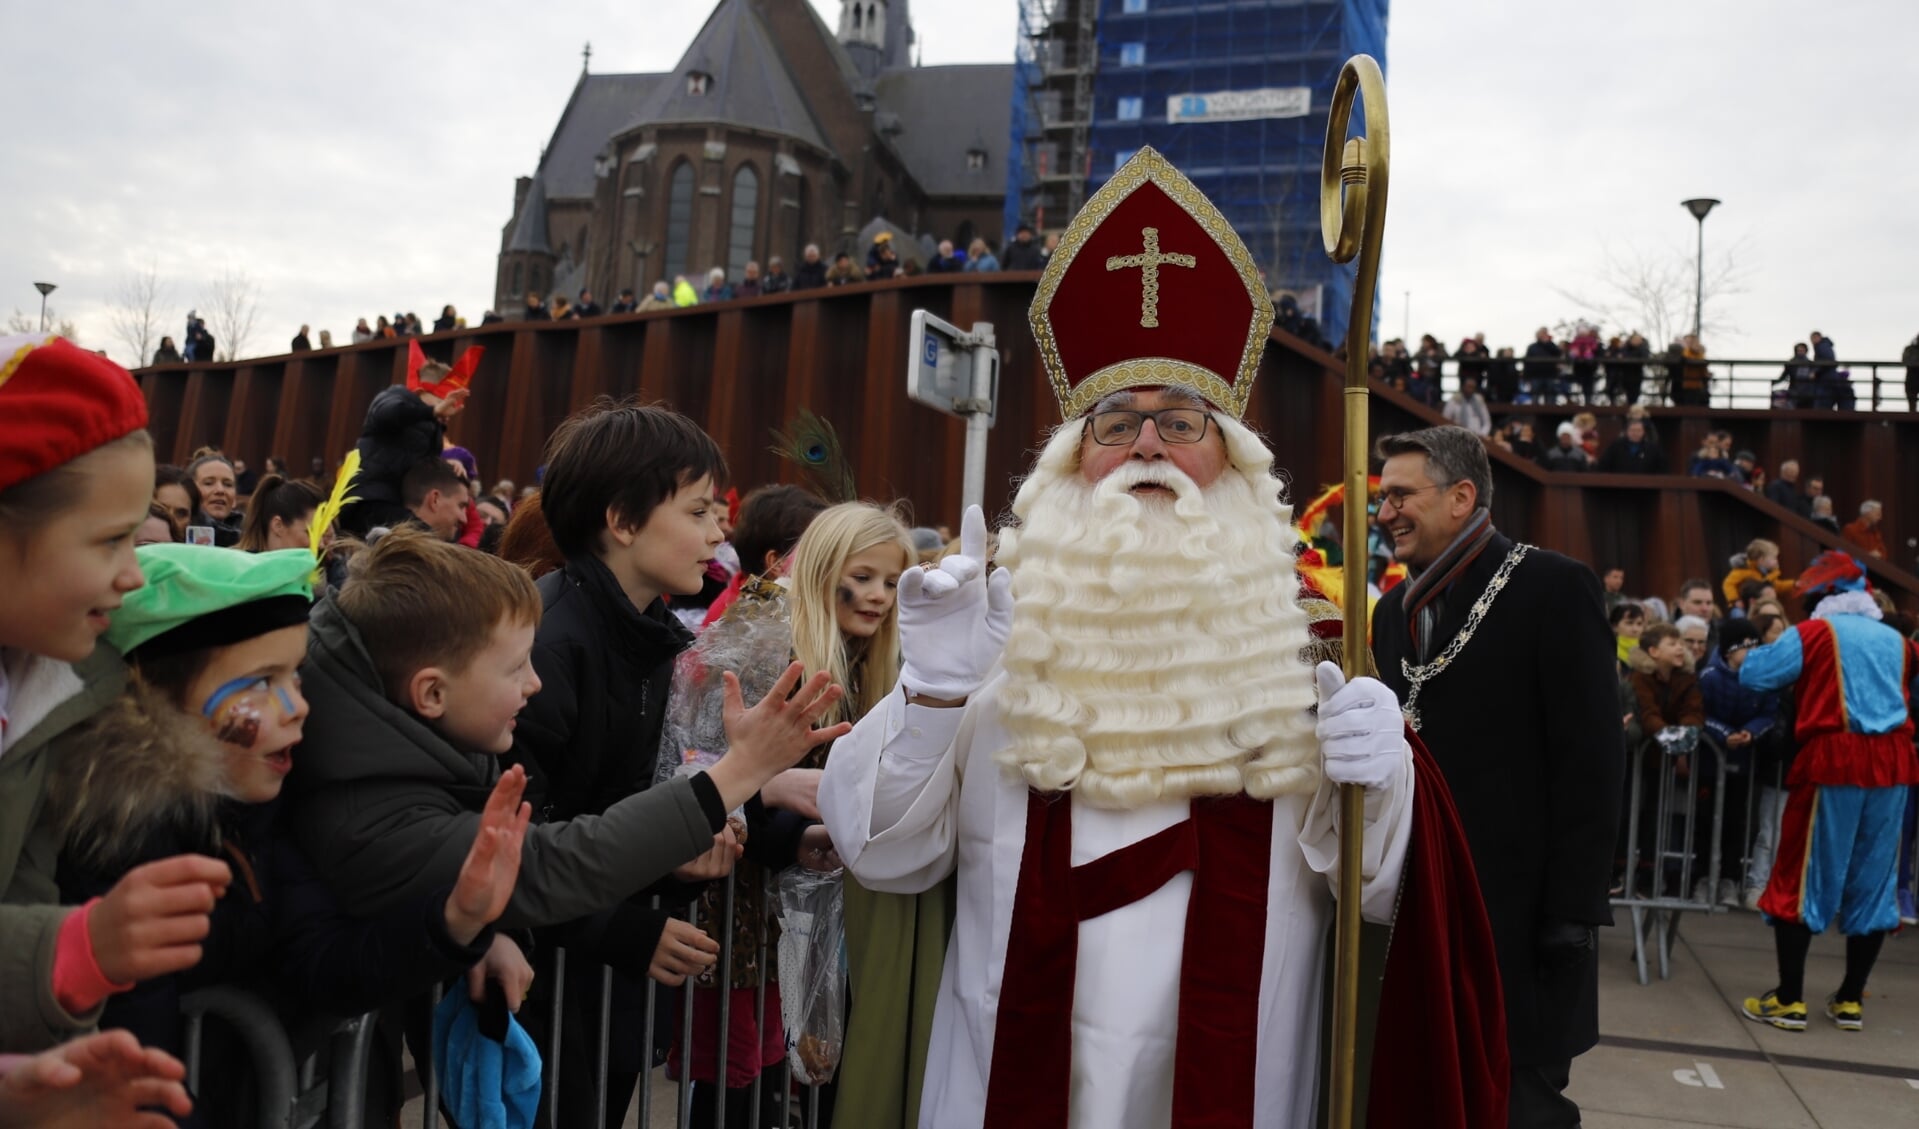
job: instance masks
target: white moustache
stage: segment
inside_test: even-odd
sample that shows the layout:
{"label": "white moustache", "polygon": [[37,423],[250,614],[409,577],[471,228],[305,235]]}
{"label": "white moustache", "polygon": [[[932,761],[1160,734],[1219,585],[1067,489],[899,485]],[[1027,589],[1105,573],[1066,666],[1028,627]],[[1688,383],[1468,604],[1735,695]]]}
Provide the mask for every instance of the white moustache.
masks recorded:
{"label": "white moustache", "polygon": [[1093,497],[1097,501],[1129,495],[1135,488],[1148,485],[1164,487],[1171,490],[1180,501],[1201,495],[1201,489],[1195,481],[1169,461],[1151,462],[1128,460],[1093,485]]}

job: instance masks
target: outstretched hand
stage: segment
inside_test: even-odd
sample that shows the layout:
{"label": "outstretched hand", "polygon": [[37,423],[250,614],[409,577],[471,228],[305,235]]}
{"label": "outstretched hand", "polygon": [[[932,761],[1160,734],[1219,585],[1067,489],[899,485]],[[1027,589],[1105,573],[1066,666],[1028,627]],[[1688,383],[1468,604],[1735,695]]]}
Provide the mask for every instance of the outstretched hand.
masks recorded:
{"label": "outstretched hand", "polygon": [[963,699],[977,691],[998,659],[1011,629],[1013,610],[1012,575],[1003,567],[986,574],[987,532],[983,510],[971,505],[963,516],[960,551],[932,566],[909,570],[901,576],[898,592],[902,661],[899,683],[913,696],[942,700]]}
{"label": "outstretched hand", "polygon": [[164,1050],[145,1048],[126,1030],[111,1030],[85,1036],[10,1065],[0,1075],[0,1129],[171,1129],[175,1122],[160,1109],[184,1118],[193,1108],[184,1085],[185,1068]]}
{"label": "outstretched hand", "polygon": [[845,691],[821,671],[800,685],[804,667],[797,662],[790,664],[766,695],[750,709],[745,706],[739,679],[730,671],[723,672],[724,690],[723,718],[729,750],[708,773],[729,811],[747,802],[778,774],[798,763],[810,750],[844,736],[852,727],[847,722],[819,729],[814,727],[844,696]]}
{"label": "outstretched hand", "polygon": [[449,932],[456,944],[467,945],[488,925],[503,913],[511,898],[518,875],[524,838],[531,817],[531,806],[521,801],[527,782],[524,768],[515,764],[504,772],[495,786],[482,813],[480,825],[444,911]]}

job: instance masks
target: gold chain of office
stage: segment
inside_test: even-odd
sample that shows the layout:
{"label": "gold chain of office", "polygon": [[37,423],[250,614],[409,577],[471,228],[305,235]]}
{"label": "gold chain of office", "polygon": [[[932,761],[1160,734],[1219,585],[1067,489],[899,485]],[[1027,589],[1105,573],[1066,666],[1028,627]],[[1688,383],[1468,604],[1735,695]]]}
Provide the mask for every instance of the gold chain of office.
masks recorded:
{"label": "gold chain of office", "polygon": [[1471,639],[1519,564],[1532,547],[1523,543],[1514,545],[1489,583],[1486,589],[1473,604],[1466,623],[1441,654],[1430,663],[1415,667],[1403,656],[1401,662],[1402,674],[1411,684],[1403,712],[1408,724],[1416,734],[1421,730],[1422,721],[1417,702],[1424,684],[1448,668]]}

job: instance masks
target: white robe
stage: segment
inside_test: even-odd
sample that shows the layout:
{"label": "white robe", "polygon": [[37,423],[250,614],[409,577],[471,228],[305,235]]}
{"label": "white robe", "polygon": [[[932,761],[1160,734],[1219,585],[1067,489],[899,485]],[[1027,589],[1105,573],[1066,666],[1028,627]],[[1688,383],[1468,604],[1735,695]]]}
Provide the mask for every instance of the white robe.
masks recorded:
{"label": "white robe", "polygon": [[[1002,671],[961,710],[912,706],[898,690],[834,745],[818,800],[836,848],[861,884],[879,891],[913,893],[930,889],[958,868],[957,915],[936,1005],[921,1105],[920,1129],[982,1129],[1000,989],[1026,834],[1027,788],[992,759],[1009,740],[998,718]],[[1138,902],[1081,923],[1074,1000],[1069,1112],[1072,1129],[1162,1129],[1170,1123],[1179,978],[1192,877],[1188,871]],[[1338,865],[1338,794],[1326,783],[1312,796],[1281,797],[1276,803],[1268,921],[1261,983],[1254,1126],[1283,1129],[1313,1124],[1319,1081],[1320,999]],[[1372,921],[1389,921],[1411,829],[1413,772],[1410,754],[1392,783],[1367,795],[1362,915]],[[1072,863],[1079,866],[1189,818],[1189,801],[1169,801],[1125,813],[1097,809],[1074,801]]]}

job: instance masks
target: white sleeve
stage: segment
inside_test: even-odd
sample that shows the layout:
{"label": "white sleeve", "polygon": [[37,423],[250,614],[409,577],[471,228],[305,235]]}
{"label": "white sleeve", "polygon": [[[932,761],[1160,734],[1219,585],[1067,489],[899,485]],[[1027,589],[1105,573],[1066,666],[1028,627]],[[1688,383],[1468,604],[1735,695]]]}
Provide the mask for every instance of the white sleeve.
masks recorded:
{"label": "white sleeve", "polygon": [[[1368,790],[1365,796],[1361,910],[1362,918],[1376,923],[1391,924],[1403,865],[1410,840],[1413,815],[1414,765],[1409,748],[1394,777],[1384,788]],[[1325,876],[1336,897],[1339,883],[1340,787],[1323,778],[1303,820],[1298,840],[1310,867]]]}
{"label": "white sleeve", "polygon": [[910,706],[899,688],[833,745],[819,790],[819,808],[836,850],[862,886],[881,892],[916,893],[931,889],[952,872],[957,854],[957,814],[960,784],[958,739],[967,709]]}

